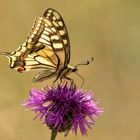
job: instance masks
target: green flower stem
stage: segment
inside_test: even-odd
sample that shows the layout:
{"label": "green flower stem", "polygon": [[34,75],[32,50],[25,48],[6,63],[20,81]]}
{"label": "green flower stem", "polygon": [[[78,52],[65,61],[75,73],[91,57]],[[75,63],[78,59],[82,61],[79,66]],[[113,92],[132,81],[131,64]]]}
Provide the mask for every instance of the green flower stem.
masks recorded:
{"label": "green flower stem", "polygon": [[51,139],[49,140],[55,140],[57,133],[57,131],[56,130],[52,130],[51,135]]}

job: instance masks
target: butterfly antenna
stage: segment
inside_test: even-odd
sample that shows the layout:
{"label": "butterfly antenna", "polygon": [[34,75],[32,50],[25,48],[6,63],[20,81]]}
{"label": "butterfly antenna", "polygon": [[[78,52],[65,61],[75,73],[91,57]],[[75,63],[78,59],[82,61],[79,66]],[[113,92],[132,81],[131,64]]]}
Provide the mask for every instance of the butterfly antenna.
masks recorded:
{"label": "butterfly antenna", "polygon": [[[75,68],[76,68],[81,65],[88,65],[92,62],[94,58],[92,56],[91,59],[86,61],[87,62],[83,62],[76,65]],[[81,88],[82,88],[84,83],[84,79],[79,73],[75,72],[82,80],[82,83]]]}
{"label": "butterfly antenna", "polygon": [[81,89],[83,87],[84,83],[84,79],[79,73],[75,72],[82,80]]}
{"label": "butterfly antenna", "polygon": [[85,62],[80,63],[75,66],[76,67],[78,67],[80,65],[88,65],[94,60],[93,56],[90,60],[88,60]]}

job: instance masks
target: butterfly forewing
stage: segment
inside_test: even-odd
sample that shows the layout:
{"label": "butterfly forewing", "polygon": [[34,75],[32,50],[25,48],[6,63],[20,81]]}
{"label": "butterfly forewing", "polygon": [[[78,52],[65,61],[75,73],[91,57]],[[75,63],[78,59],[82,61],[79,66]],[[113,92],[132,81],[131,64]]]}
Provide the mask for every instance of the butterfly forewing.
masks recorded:
{"label": "butterfly forewing", "polygon": [[67,66],[70,60],[70,43],[68,34],[67,29],[64,22],[62,17],[61,16],[56,10],[50,8],[48,9],[44,12],[44,17],[46,17],[53,25],[53,26],[56,30],[56,32],[60,39],[62,44],[58,44],[55,42],[53,43],[56,47],[53,48],[58,48],[58,49],[62,47],[60,46],[62,46],[65,52],[65,55],[64,66]]}

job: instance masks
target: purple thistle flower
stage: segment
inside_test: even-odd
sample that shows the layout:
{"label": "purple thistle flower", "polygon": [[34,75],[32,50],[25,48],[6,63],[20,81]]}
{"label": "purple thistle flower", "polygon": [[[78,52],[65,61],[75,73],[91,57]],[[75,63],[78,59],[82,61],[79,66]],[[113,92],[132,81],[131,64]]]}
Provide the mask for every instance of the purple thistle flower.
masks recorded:
{"label": "purple thistle flower", "polygon": [[93,97],[91,92],[87,92],[76,88],[76,85],[72,84],[68,85],[67,83],[65,84],[60,84],[56,87],[45,87],[43,90],[33,89],[30,92],[29,98],[25,101],[24,106],[38,114],[37,115],[36,117],[39,117],[50,129],[55,130],[58,132],[65,132],[67,133],[70,129],[77,134],[77,133],[78,127],[83,135],[87,134],[87,128],[88,126],[91,130],[91,125],[93,125],[96,117],[102,113],[103,111],[101,108],[97,107],[97,102],[93,102]]}

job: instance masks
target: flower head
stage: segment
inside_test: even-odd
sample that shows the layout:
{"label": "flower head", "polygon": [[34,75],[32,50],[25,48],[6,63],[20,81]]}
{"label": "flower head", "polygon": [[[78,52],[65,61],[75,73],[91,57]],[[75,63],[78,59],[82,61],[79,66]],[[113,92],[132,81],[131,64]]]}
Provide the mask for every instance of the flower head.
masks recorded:
{"label": "flower head", "polygon": [[30,92],[29,98],[25,101],[24,106],[38,114],[37,115],[36,117],[39,117],[50,129],[55,130],[58,132],[68,132],[70,129],[76,133],[77,133],[77,130],[79,127],[82,134],[83,135],[87,134],[87,127],[91,128],[91,125],[93,125],[96,117],[102,113],[102,109],[98,107],[97,106],[97,102],[93,102],[93,97],[91,92],[87,92],[76,88],[76,85],[72,84],[70,84],[70,85],[66,83],[67,84],[60,84],[56,87],[45,87],[43,90],[33,89]]}

